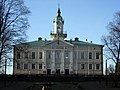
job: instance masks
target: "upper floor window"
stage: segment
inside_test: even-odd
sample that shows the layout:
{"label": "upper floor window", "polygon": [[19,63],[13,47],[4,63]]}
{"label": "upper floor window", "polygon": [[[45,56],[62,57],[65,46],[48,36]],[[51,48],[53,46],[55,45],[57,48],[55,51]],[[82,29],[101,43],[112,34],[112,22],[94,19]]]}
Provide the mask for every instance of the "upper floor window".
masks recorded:
{"label": "upper floor window", "polygon": [[25,54],[25,59],[28,59],[28,52],[23,53]]}
{"label": "upper floor window", "polygon": [[80,54],[82,60],[83,58],[84,60],[84,52],[81,52],[81,56]]}
{"label": "upper floor window", "polygon": [[69,52],[65,52],[65,58],[68,59],[69,57]]}
{"label": "upper floor window", "polygon": [[89,64],[89,69],[92,69],[92,64]]}
{"label": "upper floor window", "polygon": [[48,59],[51,59],[51,52],[48,52]]}
{"label": "upper floor window", "polygon": [[20,69],[20,63],[17,63],[17,69]]}
{"label": "upper floor window", "polygon": [[89,52],[89,59],[92,59],[92,52]]}
{"label": "upper floor window", "polygon": [[99,59],[99,52],[96,52],[96,59]]}
{"label": "upper floor window", "polygon": [[28,64],[24,64],[24,69],[28,69]]}
{"label": "upper floor window", "polygon": [[35,59],[35,52],[32,52],[32,59]]}
{"label": "upper floor window", "polygon": [[32,69],[35,69],[35,64],[32,64]]}
{"label": "upper floor window", "polygon": [[20,59],[20,52],[17,52],[17,59]]}
{"label": "upper floor window", "polygon": [[56,54],[56,58],[59,59],[60,59],[60,51],[57,51]]}
{"label": "upper floor window", "polygon": [[39,59],[42,59],[42,52],[39,52]]}

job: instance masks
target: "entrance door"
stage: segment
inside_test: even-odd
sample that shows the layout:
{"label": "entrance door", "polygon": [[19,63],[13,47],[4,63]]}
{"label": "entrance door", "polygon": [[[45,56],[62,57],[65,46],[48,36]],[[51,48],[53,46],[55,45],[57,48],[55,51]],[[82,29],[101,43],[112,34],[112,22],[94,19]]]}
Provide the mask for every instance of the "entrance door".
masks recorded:
{"label": "entrance door", "polygon": [[51,69],[47,69],[47,75],[50,75],[51,73]]}
{"label": "entrance door", "polygon": [[56,74],[60,74],[60,69],[56,69]]}
{"label": "entrance door", "polygon": [[69,75],[69,69],[65,69],[65,75]]}

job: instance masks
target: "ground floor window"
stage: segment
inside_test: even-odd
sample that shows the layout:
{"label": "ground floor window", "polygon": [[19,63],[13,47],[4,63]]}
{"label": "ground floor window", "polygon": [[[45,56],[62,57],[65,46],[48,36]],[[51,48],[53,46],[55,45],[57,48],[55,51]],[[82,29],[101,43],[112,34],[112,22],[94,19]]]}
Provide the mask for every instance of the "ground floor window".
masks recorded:
{"label": "ground floor window", "polygon": [[24,64],[24,69],[28,69],[28,64]]}
{"label": "ground floor window", "polygon": [[99,70],[100,68],[100,64],[96,64],[96,70]]}
{"label": "ground floor window", "polygon": [[39,64],[39,69],[42,69],[42,64]]}
{"label": "ground floor window", "polygon": [[20,69],[20,63],[17,63],[17,69]]}
{"label": "ground floor window", "polygon": [[32,69],[35,69],[35,64],[32,64]]}
{"label": "ground floor window", "polygon": [[91,71],[92,67],[92,64],[89,64],[89,68]]}

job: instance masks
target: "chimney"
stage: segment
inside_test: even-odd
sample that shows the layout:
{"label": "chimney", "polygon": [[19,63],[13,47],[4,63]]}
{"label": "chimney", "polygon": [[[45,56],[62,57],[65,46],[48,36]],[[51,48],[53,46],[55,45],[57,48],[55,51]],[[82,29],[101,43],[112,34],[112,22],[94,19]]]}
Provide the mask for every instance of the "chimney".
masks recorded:
{"label": "chimney", "polygon": [[77,37],[75,37],[75,41],[79,41],[79,38]]}
{"label": "chimney", "polygon": [[40,37],[39,36],[38,41],[42,41],[42,38]]}

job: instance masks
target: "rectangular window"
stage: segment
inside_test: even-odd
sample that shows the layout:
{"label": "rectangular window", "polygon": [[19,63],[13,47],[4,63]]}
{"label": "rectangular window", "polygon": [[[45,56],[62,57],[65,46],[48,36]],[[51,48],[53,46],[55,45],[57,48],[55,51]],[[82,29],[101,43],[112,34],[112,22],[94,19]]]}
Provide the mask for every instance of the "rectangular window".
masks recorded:
{"label": "rectangular window", "polygon": [[80,54],[82,60],[83,58],[84,60],[84,52],[81,52],[81,56]]}
{"label": "rectangular window", "polygon": [[35,69],[35,64],[32,64],[32,69]]}
{"label": "rectangular window", "polygon": [[24,64],[24,69],[28,69],[28,64]]}
{"label": "rectangular window", "polygon": [[57,51],[56,54],[56,59],[60,59],[60,51]]}
{"label": "rectangular window", "polygon": [[39,64],[39,69],[42,69],[42,64]]}
{"label": "rectangular window", "polygon": [[99,52],[96,52],[96,59],[99,59]]}
{"label": "rectangular window", "polygon": [[20,69],[20,63],[17,63],[17,69]]}
{"label": "rectangular window", "polygon": [[69,57],[69,52],[65,52],[65,58],[68,59]]}
{"label": "rectangular window", "polygon": [[100,68],[100,64],[96,64],[96,70],[99,70]]}
{"label": "rectangular window", "polygon": [[73,57],[76,61],[77,57],[77,52],[75,51],[74,53],[74,57]]}
{"label": "rectangular window", "polygon": [[20,59],[20,52],[17,52],[17,59]]}
{"label": "rectangular window", "polygon": [[48,59],[51,59],[51,52],[48,52]]}
{"label": "rectangular window", "polygon": [[81,69],[84,69],[84,64],[81,64]]}
{"label": "rectangular window", "polygon": [[92,59],[92,52],[89,52],[89,59]]}
{"label": "rectangular window", "polygon": [[28,59],[28,52],[23,53],[25,54],[25,59]]}
{"label": "rectangular window", "polygon": [[42,52],[39,52],[39,59],[42,59]]}
{"label": "rectangular window", "polygon": [[89,69],[92,69],[92,64],[89,64]]}
{"label": "rectangular window", "polygon": [[32,59],[35,59],[35,52],[32,52]]}

